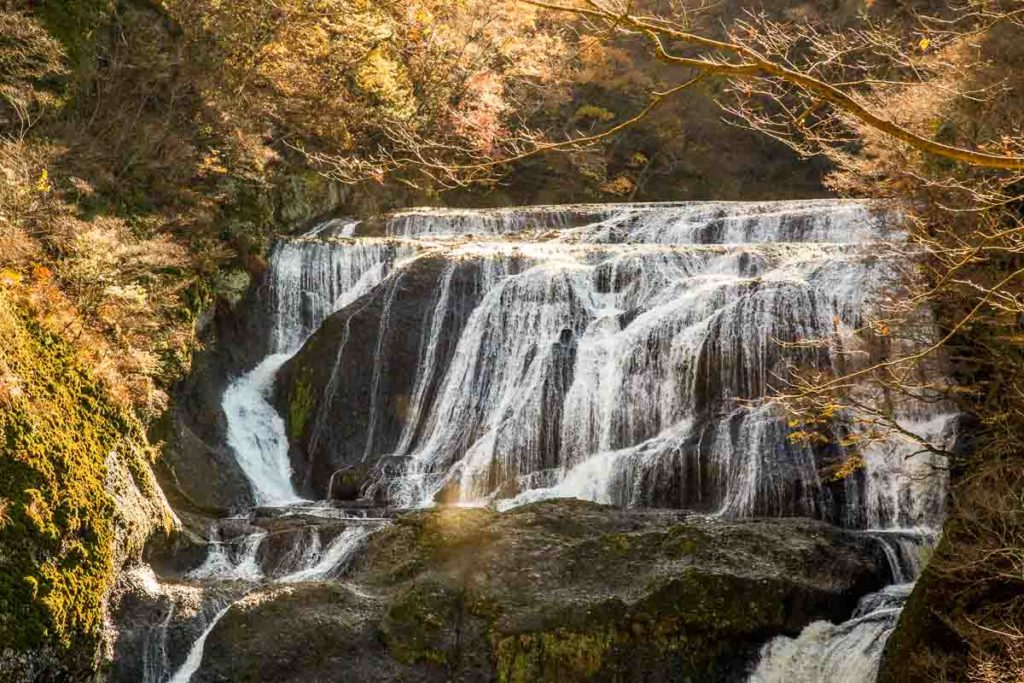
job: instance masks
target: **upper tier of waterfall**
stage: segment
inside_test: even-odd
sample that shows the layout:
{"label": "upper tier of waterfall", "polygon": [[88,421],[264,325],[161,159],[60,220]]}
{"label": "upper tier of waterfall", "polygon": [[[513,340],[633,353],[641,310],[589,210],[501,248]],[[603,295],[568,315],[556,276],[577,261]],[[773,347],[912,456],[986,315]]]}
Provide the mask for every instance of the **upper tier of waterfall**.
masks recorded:
{"label": "upper tier of waterfall", "polygon": [[[891,210],[861,202],[819,200],[794,202],[601,205],[490,210],[413,209],[361,224],[335,221],[274,247],[268,275],[269,345],[277,359],[236,382],[224,400],[231,434],[260,433],[261,437],[231,441],[261,503],[287,500],[279,485],[282,474],[307,497],[339,496],[341,482],[361,477],[361,493],[403,507],[440,500],[511,505],[556,496],[573,496],[622,505],[683,507],[733,516],[810,515],[857,528],[935,527],[943,512],[944,478],[941,457],[920,449],[908,433],[939,447],[949,441],[952,410],[939,402],[864,395],[894,405],[897,430],[856,443],[877,425],[848,411],[833,417],[826,444],[792,438],[795,428],[766,397],[785,384],[797,367],[833,376],[924,343],[935,334],[929,319],[917,320],[911,333],[873,341],[858,333],[896,297],[911,267]],[[858,471],[838,482],[831,474],[851,461]]]}
{"label": "upper tier of waterfall", "polygon": [[[300,500],[291,481],[291,468],[288,457],[288,442],[284,421],[267,399],[276,373],[329,314],[353,302],[380,282],[404,249],[395,245],[376,242],[355,244],[343,248],[309,239],[278,244],[271,257],[269,347],[272,353],[255,368],[232,383],[225,392],[222,404],[227,421],[227,439],[242,470],[252,484],[255,501],[261,504],[285,504]],[[350,225],[330,222],[313,230],[307,238],[337,227],[344,233],[350,229]]]}
{"label": "upper tier of waterfall", "polygon": [[[843,200],[804,200],[776,202],[704,202],[546,206],[492,209],[412,209],[391,214],[383,220],[383,234],[395,237],[415,237],[476,234],[512,237],[553,230],[566,231],[560,239],[599,243],[689,244],[743,244],[773,242],[865,243],[896,236],[890,233],[891,213],[883,206]],[[369,224],[365,231],[380,227]],[[361,234],[358,228],[349,234]]]}

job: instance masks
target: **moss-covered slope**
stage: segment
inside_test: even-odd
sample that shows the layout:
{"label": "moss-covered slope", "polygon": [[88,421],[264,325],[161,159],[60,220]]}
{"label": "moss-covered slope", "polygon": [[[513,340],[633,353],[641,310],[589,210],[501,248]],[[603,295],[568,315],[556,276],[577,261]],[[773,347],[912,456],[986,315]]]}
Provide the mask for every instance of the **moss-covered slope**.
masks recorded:
{"label": "moss-covered slope", "polygon": [[96,381],[80,367],[68,343],[42,327],[0,290],[0,644],[0,680],[42,680],[80,676],[95,666],[103,641],[105,600],[122,562],[138,553],[152,529],[172,523],[149,468],[149,450],[142,429],[130,414],[112,404]]}

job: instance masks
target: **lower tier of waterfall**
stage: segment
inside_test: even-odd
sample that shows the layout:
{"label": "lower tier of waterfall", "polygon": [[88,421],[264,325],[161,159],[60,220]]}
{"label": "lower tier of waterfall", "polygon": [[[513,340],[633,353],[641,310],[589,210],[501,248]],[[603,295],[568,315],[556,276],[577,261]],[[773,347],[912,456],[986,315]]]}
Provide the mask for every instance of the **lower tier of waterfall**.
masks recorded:
{"label": "lower tier of waterfall", "polygon": [[934,535],[919,530],[881,532],[872,534],[880,542],[894,582],[881,590],[862,597],[849,620],[836,624],[821,620],[810,624],[796,637],[779,636],[768,643],[763,648],[756,668],[749,678],[749,683],[861,683],[875,679],[887,640],[895,628],[904,605],[921,573],[935,541]]}
{"label": "lower tier of waterfall", "polygon": [[897,584],[864,597],[850,620],[836,625],[826,622],[816,622],[808,626],[797,638],[779,637],[766,645],[757,668],[749,679],[750,683],[860,683],[875,680],[886,640],[895,628],[902,607],[914,584]]}
{"label": "lower tier of waterfall", "polygon": [[[387,521],[306,504],[275,508],[275,516],[255,520],[248,517],[238,517],[214,523],[209,530],[210,541],[203,561],[174,580],[160,583],[152,576],[145,577],[146,590],[165,612],[159,622],[145,629],[142,638],[143,665],[137,679],[142,683],[187,683],[199,669],[203,660],[205,643],[221,619],[249,595],[275,585],[336,581],[345,575],[350,563],[371,534],[385,526]],[[174,666],[167,650],[171,641],[180,640],[179,631],[193,634],[184,659]],[[196,586],[216,589],[196,592]]]}
{"label": "lower tier of waterfall", "polygon": [[232,606],[228,605],[215,615],[191,647],[183,664],[169,679],[169,683],[189,683],[202,661],[206,639],[219,622]]}
{"label": "lower tier of waterfall", "polygon": [[[913,533],[849,531],[806,519],[734,520],[670,510],[618,510],[580,501],[550,500],[500,513],[482,508],[442,507],[382,519],[358,510],[305,504],[259,511],[223,520],[208,532],[219,541],[149,588],[148,611],[135,615],[136,631],[123,626],[120,648],[129,646],[134,633],[141,639],[130,652],[160,653],[136,677],[128,666],[112,680],[173,681],[259,680],[290,681],[326,680],[343,665],[353,680],[446,680],[460,672],[466,680],[491,680],[475,667],[494,660],[501,671],[522,666],[534,680],[589,680],[575,658],[560,663],[557,677],[531,649],[532,633],[564,634],[571,623],[582,640],[600,649],[609,667],[636,666],[637,680],[662,680],[666,671],[710,681],[762,680],[826,680],[813,672],[831,670],[826,656],[849,655],[846,666],[875,665],[884,632],[868,650],[869,594],[887,596],[919,567],[931,539]],[[441,667],[407,653],[426,647],[448,664]],[[804,641],[817,638],[838,644],[815,648]],[[763,633],[785,634],[765,645]],[[862,643],[865,652],[855,656],[854,645]],[[855,630],[856,640],[839,637]]]}
{"label": "lower tier of waterfall", "polygon": [[249,373],[235,381],[226,389],[223,399],[223,409],[227,419],[227,442],[235,453],[238,464],[253,486],[254,496],[259,504],[285,504],[300,500],[292,483],[292,470],[288,455],[288,441],[284,421],[268,400],[274,378],[278,370],[290,357],[286,354],[276,354],[268,357]]}

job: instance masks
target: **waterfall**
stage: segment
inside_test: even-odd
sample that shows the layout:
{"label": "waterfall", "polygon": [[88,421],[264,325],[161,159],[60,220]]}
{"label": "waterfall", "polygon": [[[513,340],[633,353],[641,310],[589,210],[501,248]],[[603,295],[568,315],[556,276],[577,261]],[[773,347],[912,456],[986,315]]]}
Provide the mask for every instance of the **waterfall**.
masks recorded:
{"label": "waterfall", "polygon": [[738,243],[795,241],[804,242],[866,242],[878,238],[880,222],[869,215],[871,208],[860,201],[807,200],[776,202],[696,202],[611,205],[606,204],[522,207],[478,210],[470,209],[412,209],[392,214],[386,224],[386,234],[404,237],[477,234],[512,235],[529,231],[568,230],[577,229],[586,241],[623,241],[622,236],[633,242],[658,243]]}
{"label": "waterfall", "polygon": [[[327,581],[336,579],[343,574],[356,554],[371,534],[383,527],[385,523],[376,521],[353,521],[322,550],[319,530],[312,527],[309,539],[301,539],[294,548],[298,566],[293,572],[271,579],[271,583],[291,583]],[[257,559],[258,550],[268,536],[268,532],[260,531],[242,537],[240,542],[228,544],[215,540],[210,544],[207,558],[201,566],[187,574],[186,578],[193,581],[236,581],[257,584],[268,579]],[[170,683],[188,683],[201,664],[206,640],[221,619],[239,600],[235,600],[218,611],[205,627],[191,647],[185,660],[170,679]],[[171,603],[170,610],[162,626],[162,637],[146,650],[146,681],[161,681],[167,665],[166,644],[167,627],[173,614],[175,604]],[[150,650],[156,648],[161,657],[159,665],[149,665]],[[241,549],[234,554],[226,548],[235,544]],[[150,669],[155,673],[149,678]]]}
{"label": "waterfall", "polygon": [[307,560],[307,566],[277,580],[284,583],[308,582],[328,580],[343,572],[352,558],[372,532],[373,528],[362,525],[348,527],[332,541],[322,552],[314,555],[312,563]]}
{"label": "waterfall", "polygon": [[157,623],[146,624],[142,638],[141,651],[142,651],[141,678],[142,683],[163,683],[166,679],[170,665],[168,649],[168,633],[170,625],[177,612],[177,605],[173,597],[167,594],[150,567],[143,565],[128,570],[125,575],[126,582],[137,586],[141,593],[157,605],[167,604],[163,618]]}
{"label": "waterfall", "polygon": [[267,536],[267,532],[257,532],[243,538],[240,549],[233,554],[233,544],[223,543],[218,540],[219,533],[215,529],[207,557],[202,565],[187,574],[186,578],[193,580],[211,579],[256,582],[263,578],[263,573],[257,559],[257,554],[260,546]]}
{"label": "waterfall", "polygon": [[288,456],[288,441],[284,421],[268,400],[275,376],[282,365],[290,358],[290,354],[274,354],[262,361],[257,367],[228,386],[221,402],[227,421],[227,443],[234,451],[239,465],[251,484],[256,502],[265,505],[281,505],[300,500],[291,480],[291,466]]}
{"label": "waterfall", "polygon": [[[621,505],[693,508],[726,516],[808,515],[862,528],[933,527],[944,515],[944,471],[942,457],[919,450],[910,433],[940,447],[949,440],[954,410],[938,401],[899,399],[898,418],[906,433],[860,446],[832,446],[828,456],[835,461],[858,457],[862,471],[843,486],[821,480],[823,447],[788,439],[793,430],[765,397],[782,385],[794,365],[837,375],[874,354],[856,334],[897,291],[909,264],[891,213],[860,202],[821,200],[796,202],[649,204],[486,210],[409,210],[385,221],[385,230],[453,263],[480,263],[479,301],[467,317],[449,363],[441,365],[442,330],[451,305],[451,268],[444,272],[427,325],[415,382],[396,449],[378,450],[373,428],[363,447],[364,462],[395,454],[405,463],[399,477],[389,468],[372,487],[400,506],[430,505],[438,497],[505,507],[552,497],[572,496]],[[388,320],[381,317],[369,414],[376,423],[381,346]],[[834,444],[862,428],[860,415],[836,416]],[[890,354],[899,351],[902,340],[890,340]]]}
{"label": "waterfall", "polygon": [[818,621],[810,625],[795,639],[781,637],[772,641],[763,649],[760,662],[748,681],[752,683],[860,683],[875,680],[886,640],[895,627],[903,604],[912,589],[913,584],[897,584],[864,597],[850,620],[838,625]]}
{"label": "waterfall", "polygon": [[167,635],[170,623],[174,616],[176,606],[174,602],[170,601],[164,619],[146,634],[143,652],[143,683],[161,683],[165,674],[169,669],[170,664],[167,649]]}
{"label": "waterfall", "polygon": [[875,679],[887,639],[894,630],[903,607],[923,569],[925,557],[936,540],[931,532],[915,530],[888,530],[866,532],[878,541],[887,559],[893,584],[863,597],[849,620],[838,624],[821,621],[810,624],[795,638],[780,636],[767,643],[762,649],[757,667],[749,678],[749,683],[817,683],[824,681],[843,683],[861,683]]}
{"label": "waterfall", "polygon": [[[285,506],[302,502],[294,487],[285,422],[269,400],[278,371],[287,363],[330,314],[356,301],[385,279],[395,263],[415,253],[415,248],[388,240],[350,240],[359,224],[351,221],[327,221],[299,238],[279,241],[271,253],[267,275],[268,355],[251,370],[233,381],[224,392],[222,404],[227,424],[227,441],[252,488],[256,504],[266,506]],[[258,584],[268,579],[259,561],[259,551],[269,534],[263,530],[229,542],[221,542],[219,529],[214,529],[205,562],[185,576],[189,581],[226,581]],[[376,526],[359,524],[345,529],[321,552],[319,530],[313,530],[313,540],[295,547],[296,568],[291,573],[273,580],[287,582],[328,580],[341,574],[357,549]],[[201,665],[206,638],[232,605],[228,605],[213,617],[188,652],[187,659],[170,680],[174,683],[186,683]]]}
{"label": "waterfall", "polygon": [[319,581],[329,580],[343,573],[349,562],[368,537],[384,525],[383,521],[350,518],[340,532],[324,547],[321,526],[311,525],[294,540],[289,551],[274,565],[267,570],[261,565],[259,551],[270,535],[265,530],[246,534],[228,542],[218,541],[220,533],[215,527],[204,563],[184,575],[188,581],[218,581],[260,583],[265,581],[287,583]]}
{"label": "waterfall", "polygon": [[[343,486],[376,503],[400,508],[430,506],[440,501],[505,509],[549,498],[575,497],[623,507],[671,507],[728,517],[805,516],[820,519],[869,535],[889,561],[893,585],[863,598],[849,622],[812,624],[796,637],[779,637],[765,645],[751,681],[868,681],[945,512],[946,476],[942,451],[952,440],[955,410],[924,388],[917,397],[875,396],[894,408],[897,430],[873,437],[870,416],[847,410],[832,415],[821,442],[796,438],[797,428],[769,398],[800,368],[832,377],[923,345],[936,335],[927,314],[914,323],[917,337],[867,340],[860,332],[895,298],[913,265],[893,214],[883,207],[855,201],[819,201],[597,205],[488,210],[416,209],[395,213],[377,223],[331,222],[274,246],[267,271],[267,357],[228,386],[223,398],[228,443],[251,484],[257,506],[286,508],[255,515],[298,511],[290,459],[297,453],[318,466],[309,479],[330,479],[314,491],[332,496],[336,475],[358,469],[369,481]],[[349,520],[339,534],[334,519],[292,527],[297,540],[275,565],[260,556],[269,535],[261,530],[225,543],[214,533],[207,560],[185,578],[192,581],[266,584],[335,580],[381,522]],[[315,379],[313,418],[305,435],[290,435],[272,400],[298,369]],[[186,681],[201,663],[205,639],[227,608],[211,621],[173,680]],[[841,480],[831,473],[852,462],[854,472]]]}
{"label": "waterfall", "polygon": [[[392,242],[377,240],[334,243],[319,240],[338,225],[333,221],[316,228],[302,238],[279,242],[271,253],[267,279],[270,296],[269,355],[253,369],[230,384],[224,393],[222,404],[227,423],[227,442],[235,453],[237,461],[252,487],[256,503],[262,505],[284,505],[301,500],[294,488],[285,423],[269,400],[275,377],[280,369],[329,315],[359,298],[384,278],[399,253]],[[354,227],[346,222],[341,228],[343,234],[350,234]]]}
{"label": "waterfall", "polygon": [[203,657],[206,640],[217,624],[226,614],[235,603],[231,603],[219,611],[211,620],[191,647],[183,664],[170,679],[168,683],[189,683],[193,674],[199,669]]}

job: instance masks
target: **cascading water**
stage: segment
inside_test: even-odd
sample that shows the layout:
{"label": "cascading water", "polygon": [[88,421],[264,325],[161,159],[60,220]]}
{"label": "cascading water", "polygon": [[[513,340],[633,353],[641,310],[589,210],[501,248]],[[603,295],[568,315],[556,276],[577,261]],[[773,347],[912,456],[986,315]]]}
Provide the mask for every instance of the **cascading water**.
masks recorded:
{"label": "cascading water", "polygon": [[877,532],[887,557],[894,583],[861,599],[854,613],[848,621],[838,624],[821,621],[810,624],[795,638],[780,636],[764,646],[757,666],[748,683],[817,683],[825,681],[840,683],[861,683],[875,679],[887,639],[895,628],[904,603],[910,594],[923,566],[923,557],[929,550],[935,539],[926,532]]}
{"label": "cascading water", "polygon": [[344,570],[348,563],[374,528],[361,525],[349,527],[335,538],[323,551],[312,555],[312,562],[307,562],[305,567],[281,577],[278,581],[288,583],[328,580]]}
{"label": "cascading water", "polygon": [[169,680],[169,683],[188,683],[201,664],[206,640],[218,623],[230,609],[231,604],[222,609],[213,617],[189,650],[185,661]]}
{"label": "cascading water", "polygon": [[[863,475],[850,479],[839,503],[820,476],[822,449],[787,438],[793,431],[764,397],[783,384],[792,365],[840,374],[868,352],[854,334],[901,279],[904,260],[889,215],[856,202],[813,201],[752,204],[708,203],[485,211],[408,211],[393,216],[384,226],[390,235],[413,241],[427,253],[443,253],[450,263],[481,262],[477,286],[481,298],[465,322],[450,360],[441,368],[441,331],[450,302],[451,270],[442,277],[400,438],[392,454],[365,443],[364,461],[392,455],[405,459],[400,477],[389,469],[374,486],[399,506],[425,505],[441,496],[469,503],[496,500],[501,507],[566,495],[625,505],[693,508],[735,517],[788,514],[822,517],[852,527],[934,526],[943,515],[942,464],[937,456],[916,453],[913,440],[894,438],[859,449]],[[907,430],[938,446],[946,441],[952,411],[944,406],[904,400],[898,418]],[[849,415],[834,424],[835,434],[859,430],[857,416]],[[839,462],[855,453],[830,453]]]}
{"label": "cascading water", "polygon": [[[282,575],[271,576],[260,564],[258,557],[259,550],[268,537],[268,532],[261,531],[243,536],[237,543],[239,550],[233,553],[225,543],[212,543],[204,564],[185,575],[188,580],[207,582],[239,582],[252,584],[254,588],[265,582],[282,584],[333,580],[343,574],[351,561],[370,534],[382,527],[384,522],[377,520],[353,520],[324,547],[317,527],[311,527],[309,539],[300,538],[292,553],[297,560],[294,570]],[[161,662],[146,667],[147,681],[177,683],[187,683],[200,667],[207,638],[219,622],[235,604],[237,599],[220,608],[208,622],[190,648],[184,661],[167,680],[166,633],[173,611],[169,613],[162,626],[164,633],[162,637],[153,641],[155,648],[160,648]]]}
{"label": "cascading water", "polygon": [[[296,453],[320,467],[307,483],[318,497],[332,497],[353,468],[369,471],[360,493],[380,505],[415,508],[440,501],[508,508],[547,498],[574,497],[627,507],[676,507],[729,517],[810,516],[876,536],[890,558],[895,585],[865,598],[849,623],[815,623],[796,638],[779,638],[766,645],[752,681],[870,680],[909,585],[920,571],[919,548],[928,544],[944,513],[945,475],[940,451],[951,439],[952,410],[941,402],[890,398],[896,407],[900,432],[861,444],[854,436],[867,429],[857,414],[835,414],[827,445],[793,438],[795,429],[767,398],[798,367],[837,375],[879,356],[857,334],[899,286],[907,264],[890,214],[859,202],[824,201],[798,202],[649,204],[493,210],[411,210],[368,224],[332,222],[274,247],[265,287],[270,301],[268,356],[223,394],[229,442],[260,506],[285,506],[298,500],[291,464]],[[216,543],[188,580],[250,583],[324,581],[337,576],[380,522],[352,524],[330,537],[314,524],[273,568],[259,560],[268,535],[261,530]],[[314,386],[310,421],[296,428],[273,402],[296,365]],[[186,680],[201,662],[203,644],[213,620],[174,680]],[[894,354],[915,342],[887,338],[882,353]],[[838,482],[831,473],[849,461],[857,463],[853,475]],[[414,368],[387,357],[400,341],[400,348]],[[918,325],[923,339],[934,333],[927,319]],[[910,433],[935,447],[922,453]]]}
{"label": "cascading water", "polygon": [[[395,257],[394,245],[383,241],[368,241],[340,248],[325,242],[299,239],[279,243],[271,255],[268,287],[271,299],[270,354],[252,370],[235,381],[226,389],[222,403],[227,422],[227,440],[252,487],[256,503],[264,505],[279,505],[297,502],[300,498],[295,490],[288,454],[288,441],[284,421],[268,400],[277,372],[298,350],[306,339],[330,313],[351,303],[383,279]],[[313,230],[306,238],[321,237],[337,224],[331,222]],[[343,234],[351,233],[352,223],[342,225]]]}
{"label": "cascading water", "polygon": [[[325,241],[349,236],[357,224],[350,222],[328,221],[301,238],[279,243],[271,254],[267,289],[270,297],[269,354],[255,368],[228,385],[221,402],[227,421],[227,441],[250,483],[256,504],[279,507],[302,503],[293,483],[285,422],[269,401],[277,371],[292,357],[329,314],[357,300],[384,279],[396,260],[413,253],[412,249],[387,240],[368,240],[355,244]],[[293,550],[296,565],[285,575],[268,577],[257,556],[269,533],[260,530],[229,542],[221,541],[219,527],[212,531],[208,554],[204,563],[184,576],[190,581],[260,583],[268,580],[287,583],[328,580],[342,573],[355,552],[378,524],[363,522],[348,527],[321,550],[320,532],[315,527],[311,532],[312,543],[302,543]],[[171,683],[187,683],[201,665],[206,638],[235,603],[230,603],[215,614],[192,645],[184,662],[170,678]],[[167,662],[163,657],[164,674],[157,669],[152,679],[163,681]]]}
{"label": "cascading water", "polygon": [[749,679],[751,683],[860,683],[875,679],[885,642],[894,629],[904,602],[913,588],[913,584],[895,584],[863,598],[849,621],[836,625],[825,622],[814,622],[796,639],[781,637],[765,646],[760,663]]}
{"label": "cascading water", "polygon": [[229,545],[218,541],[219,532],[215,529],[211,535],[212,539],[207,557],[203,564],[187,574],[186,578],[197,580],[214,579],[223,580],[258,581],[263,578],[263,573],[256,556],[260,545],[267,536],[266,532],[258,532],[245,537],[240,544],[240,548],[236,551]]}

